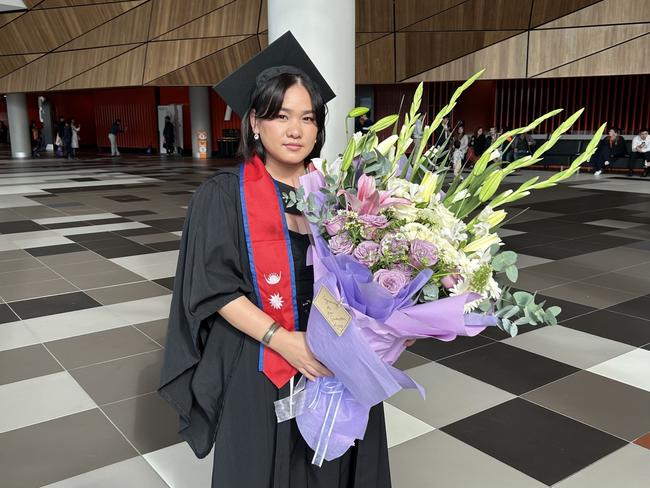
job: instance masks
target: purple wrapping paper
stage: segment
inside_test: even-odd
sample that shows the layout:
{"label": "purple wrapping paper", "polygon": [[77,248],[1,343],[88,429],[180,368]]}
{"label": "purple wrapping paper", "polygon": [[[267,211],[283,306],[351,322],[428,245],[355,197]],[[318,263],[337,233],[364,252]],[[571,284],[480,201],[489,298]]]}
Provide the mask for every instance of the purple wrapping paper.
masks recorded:
{"label": "purple wrapping paper", "polygon": [[[403,388],[417,388],[424,397],[424,390],[406,374],[392,366],[404,350],[406,340],[432,337],[451,342],[457,335],[474,336],[497,321],[492,316],[476,314],[464,314],[464,305],[478,297],[472,293],[416,305],[412,298],[430,278],[432,271],[426,269],[394,297],[374,281],[370,270],[347,255],[332,255],[317,227],[311,224],[313,237],[314,296],[324,285],[352,316],[352,321],[342,335],[338,336],[316,307],[312,306],[308,322],[307,339],[310,348],[316,357],[335,374],[333,378],[319,378],[316,382],[307,381],[300,404],[292,413],[306,442],[315,452],[313,463],[318,465],[341,456],[359,439],[364,437],[370,408],[395,394]],[[324,182],[321,173],[313,172],[300,178],[306,194],[314,193],[315,198],[322,204],[322,195],[319,191]]]}

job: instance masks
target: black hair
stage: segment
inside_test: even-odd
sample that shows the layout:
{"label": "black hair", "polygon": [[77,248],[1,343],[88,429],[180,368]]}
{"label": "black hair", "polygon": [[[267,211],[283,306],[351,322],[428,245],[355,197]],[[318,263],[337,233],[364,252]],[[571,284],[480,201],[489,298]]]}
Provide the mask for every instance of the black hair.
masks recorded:
{"label": "black hair", "polygon": [[639,132],[639,133],[644,132],[650,132],[650,130],[646,127],[642,127],[640,131]]}
{"label": "black hair", "polygon": [[461,142],[457,140],[455,140],[454,143],[454,148],[459,149],[461,145]]}
{"label": "black hair", "polygon": [[266,153],[261,140],[255,140],[252,126],[250,122],[250,113],[254,109],[256,118],[261,119],[271,120],[278,116],[283,104],[285,94],[288,89],[296,84],[303,85],[310,95],[316,124],[318,128],[316,142],[313,149],[306,159],[307,160],[318,157],[325,142],[325,121],[327,109],[317,85],[305,74],[282,73],[256,86],[252,96],[251,105],[242,118],[241,125],[241,137],[239,149],[239,153],[246,160],[250,160],[255,153],[265,162]]}

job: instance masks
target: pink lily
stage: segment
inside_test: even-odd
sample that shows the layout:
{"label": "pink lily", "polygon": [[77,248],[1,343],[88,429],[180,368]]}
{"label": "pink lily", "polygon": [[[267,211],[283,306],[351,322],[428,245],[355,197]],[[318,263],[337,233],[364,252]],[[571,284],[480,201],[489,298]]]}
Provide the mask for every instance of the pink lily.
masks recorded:
{"label": "pink lily", "polygon": [[402,198],[396,198],[392,197],[392,191],[378,191],[376,188],[375,178],[362,173],[358,181],[357,196],[345,190],[341,190],[337,193],[345,196],[348,207],[359,215],[371,214],[369,215],[377,215],[381,209],[398,203],[405,204],[410,204],[410,201]]}

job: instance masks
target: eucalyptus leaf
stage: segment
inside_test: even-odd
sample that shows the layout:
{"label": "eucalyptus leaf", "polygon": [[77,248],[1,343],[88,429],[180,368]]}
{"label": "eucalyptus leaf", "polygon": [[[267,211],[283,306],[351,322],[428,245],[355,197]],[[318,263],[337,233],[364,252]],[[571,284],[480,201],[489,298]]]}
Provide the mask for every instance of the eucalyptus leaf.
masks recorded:
{"label": "eucalyptus leaf", "polygon": [[505,269],[506,275],[510,281],[514,283],[517,281],[518,277],[518,270],[516,266],[511,265],[506,268]]}
{"label": "eucalyptus leaf", "polygon": [[513,297],[516,303],[521,307],[525,307],[530,304],[533,303],[533,297],[530,293],[522,291],[518,291],[513,294]]}

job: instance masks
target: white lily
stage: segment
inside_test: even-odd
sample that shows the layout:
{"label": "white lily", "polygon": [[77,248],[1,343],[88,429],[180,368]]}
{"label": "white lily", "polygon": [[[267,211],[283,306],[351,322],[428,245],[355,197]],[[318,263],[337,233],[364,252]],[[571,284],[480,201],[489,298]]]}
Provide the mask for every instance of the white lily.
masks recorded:
{"label": "white lily", "polygon": [[387,155],[392,147],[393,148],[398,139],[398,135],[392,135],[379,143],[376,149],[384,156],[388,156]]}
{"label": "white lily", "polygon": [[466,254],[470,254],[474,252],[480,251],[484,251],[489,248],[493,245],[501,242],[499,237],[495,234],[489,234],[487,235],[475,240],[464,247],[463,250]]}

